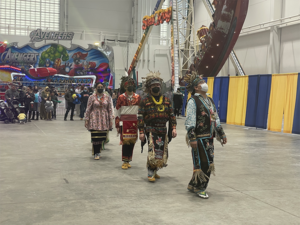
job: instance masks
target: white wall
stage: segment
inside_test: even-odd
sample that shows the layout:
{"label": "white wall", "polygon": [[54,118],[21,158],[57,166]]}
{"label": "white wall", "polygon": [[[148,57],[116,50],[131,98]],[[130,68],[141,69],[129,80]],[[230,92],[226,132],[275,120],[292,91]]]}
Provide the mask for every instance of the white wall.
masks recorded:
{"label": "white wall", "polygon": [[[243,27],[246,27],[254,25],[261,23],[270,21],[271,11],[271,0],[249,0],[249,2],[248,13]],[[281,0],[276,0],[279,1]]]}
{"label": "white wall", "polygon": [[[246,74],[252,74],[267,73],[268,69],[268,60],[269,38],[269,31],[264,31],[266,32],[262,32],[248,35],[239,37],[239,38],[234,48],[235,52],[238,57],[243,68]],[[235,76],[235,70],[232,64],[230,62],[230,74]],[[222,76],[224,73],[224,69],[223,67]],[[228,75],[227,70],[226,71],[226,75]]]}
{"label": "white wall", "polygon": [[296,72],[300,72],[300,25],[294,25],[296,26],[292,26],[284,28],[283,28],[282,32],[281,41],[281,46],[280,65],[280,72],[283,73]]}
{"label": "white wall", "polygon": [[283,17],[288,17],[296,15],[299,15],[300,13],[300,1],[298,0],[285,0],[284,10],[283,13]]}
{"label": "white wall", "polygon": [[[84,0],[68,0],[67,8],[68,12],[68,31],[81,31],[85,30],[88,34],[91,31],[98,31],[116,33],[125,34],[129,35],[131,32],[132,18],[132,10],[133,0]],[[86,34],[85,39],[87,40],[91,40],[95,39],[95,41],[99,40],[99,36]]]}
{"label": "white wall", "polygon": [[194,7],[194,11],[195,19],[194,21],[195,27],[196,32],[202,25],[209,26],[210,22],[211,24],[211,19],[204,4],[202,0],[195,0]]}

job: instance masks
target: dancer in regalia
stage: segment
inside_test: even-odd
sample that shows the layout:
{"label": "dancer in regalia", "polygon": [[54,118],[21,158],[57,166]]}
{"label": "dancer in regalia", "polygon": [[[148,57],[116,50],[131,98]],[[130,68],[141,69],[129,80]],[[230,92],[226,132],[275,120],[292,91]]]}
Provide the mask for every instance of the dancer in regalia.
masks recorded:
{"label": "dancer in regalia", "polygon": [[[148,177],[149,182],[153,182],[161,177],[157,173],[158,170],[162,168],[167,166],[168,152],[168,144],[171,140],[177,136],[176,127],[176,120],[170,99],[166,97],[161,94],[161,88],[163,80],[160,77],[160,72],[155,73],[151,72],[146,76],[146,84],[145,84],[147,96],[141,100],[139,107],[138,114],[138,126],[140,134],[140,139],[144,144],[146,136],[148,140],[148,155],[147,159]],[[169,121],[169,136],[168,134],[166,124]]]}
{"label": "dancer in regalia", "polygon": [[214,143],[213,139],[215,135],[217,139],[222,145],[227,143],[227,139],[223,129],[220,123],[220,120],[213,99],[207,96],[208,86],[205,82],[202,77],[193,72],[192,74],[186,75],[184,79],[187,84],[188,91],[192,92],[192,96],[188,102],[187,107],[185,124],[187,132],[187,144],[192,147],[192,155],[194,167],[192,179],[188,185],[188,190],[195,193],[202,198],[207,198],[209,197],[206,191],[211,173],[215,173],[214,160]]}
{"label": "dancer in regalia", "polygon": [[116,114],[115,125],[119,134],[121,139],[120,143],[122,146],[122,160],[123,162],[122,169],[127,170],[125,169],[131,168],[130,162],[132,161],[132,157],[134,146],[136,142],[138,135],[137,120],[138,106],[141,99],[139,95],[135,93],[136,86],[135,81],[127,76],[128,77],[122,77],[121,90],[123,93],[118,97],[116,105]]}

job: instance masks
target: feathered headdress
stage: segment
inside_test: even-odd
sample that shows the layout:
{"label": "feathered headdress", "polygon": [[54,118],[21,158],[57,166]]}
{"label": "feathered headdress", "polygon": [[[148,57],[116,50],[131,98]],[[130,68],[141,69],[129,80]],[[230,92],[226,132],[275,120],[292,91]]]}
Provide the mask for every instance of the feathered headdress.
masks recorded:
{"label": "feathered headdress", "polygon": [[151,85],[154,84],[158,83],[158,84],[162,85],[163,79],[160,78],[160,73],[159,71],[155,72],[149,71],[149,72],[146,77],[146,82],[145,86],[147,90],[148,87],[149,89]]}
{"label": "feathered headdress", "polygon": [[189,92],[193,92],[195,85],[196,87],[199,83],[200,82],[204,80],[202,76],[203,75],[197,75],[197,73],[195,72],[190,73],[192,74],[187,74],[184,78],[184,80],[187,85],[186,87]]}
{"label": "feathered headdress", "polygon": [[134,79],[129,77],[130,76],[123,76],[121,79],[121,91],[123,94],[126,90],[124,89],[127,88],[128,86],[132,86],[134,87],[134,91],[135,93],[135,89],[136,87]]}

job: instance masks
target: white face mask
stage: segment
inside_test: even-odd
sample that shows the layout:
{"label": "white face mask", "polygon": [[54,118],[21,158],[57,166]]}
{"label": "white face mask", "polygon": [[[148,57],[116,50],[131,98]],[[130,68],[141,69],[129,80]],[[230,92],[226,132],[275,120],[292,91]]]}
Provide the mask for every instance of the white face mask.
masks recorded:
{"label": "white face mask", "polygon": [[206,92],[208,91],[208,86],[205,82],[204,84],[201,84],[201,91]]}

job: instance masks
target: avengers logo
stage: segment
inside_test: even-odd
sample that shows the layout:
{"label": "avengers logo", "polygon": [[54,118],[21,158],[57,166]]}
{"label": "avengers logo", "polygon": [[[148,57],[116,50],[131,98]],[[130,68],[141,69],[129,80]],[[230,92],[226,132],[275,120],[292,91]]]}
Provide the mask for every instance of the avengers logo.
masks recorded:
{"label": "avengers logo", "polygon": [[31,42],[39,42],[45,40],[72,40],[74,36],[74,33],[72,32],[51,32],[53,31],[48,32],[44,32],[40,29],[38,29],[31,32],[30,35]]}
{"label": "avengers logo", "polygon": [[1,58],[0,58],[2,63],[11,65],[14,64],[18,64],[22,63],[23,64],[32,65],[36,63],[37,61],[37,55],[38,57],[39,53],[12,53],[10,48],[9,50],[4,52],[1,56]]}

